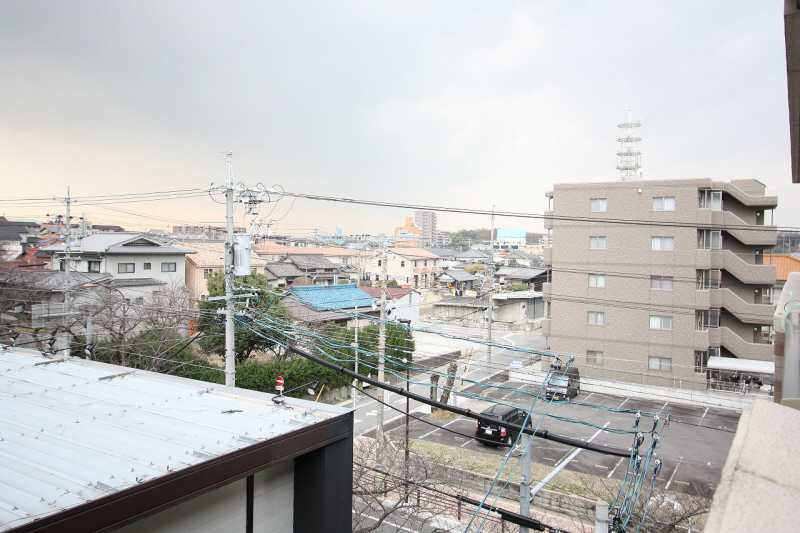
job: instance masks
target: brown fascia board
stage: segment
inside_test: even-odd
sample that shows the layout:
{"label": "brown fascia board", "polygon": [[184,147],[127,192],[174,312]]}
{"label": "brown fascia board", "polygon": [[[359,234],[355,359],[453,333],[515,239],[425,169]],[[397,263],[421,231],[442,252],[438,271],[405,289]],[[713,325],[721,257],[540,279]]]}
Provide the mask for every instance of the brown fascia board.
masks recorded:
{"label": "brown fascia board", "polygon": [[175,506],[191,499],[275,465],[305,454],[352,435],[353,420],[352,411],[338,416],[238,450],[86,503],[39,519],[8,531],[8,533],[29,533],[98,532],[111,531]]}

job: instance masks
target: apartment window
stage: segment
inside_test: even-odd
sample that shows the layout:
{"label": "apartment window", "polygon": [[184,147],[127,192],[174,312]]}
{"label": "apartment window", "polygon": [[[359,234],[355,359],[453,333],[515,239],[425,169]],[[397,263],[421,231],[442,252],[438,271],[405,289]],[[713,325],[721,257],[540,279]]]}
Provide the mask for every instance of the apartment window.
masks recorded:
{"label": "apartment window", "polygon": [[659,357],[649,357],[649,369],[656,371],[671,372],[671,358]]}
{"label": "apartment window", "polygon": [[720,353],[720,348],[712,346],[707,349],[709,350],[695,351],[695,366],[694,371],[697,373],[702,373],[706,372],[708,362],[710,357],[719,357]]}
{"label": "apartment window", "polygon": [[59,260],[59,270],[61,271],[65,271],[66,261],[66,260],[61,259],[63,260]]}
{"label": "apartment window", "polygon": [[606,248],[606,236],[591,236],[590,239],[590,249],[594,249],[598,250]]}
{"label": "apartment window", "polygon": [[406,266],[405,265],[405,261],[403,260],[401,260],[400,265],[402,267]]}
{"label": "apartment window", "polygon": [[100,273],[101,263],[100,261],[88,261],[88,272],[93,273]]}
{"label": "apartment window", "polygon": [[674,248],[674,237],[668,236],[658,236],[654,237],[651,237],[651,249],[655,251],[672,251]]}
{"label": "apartment window", "polygon": [[717,269],[711,270],[697,270],[697,290],[706,290],[712,288],[719,288],[721,283],[721,270]]}
{"label": "apartment window", "polygon": [[211,275],[213,273],[213,269],[211,268],[204,268],[203,271],[203,277],[204,279],[208,279]]}
{"label": "apartment window", "polygon": [[595,212],[603,212],[607,211],[607,198],[590,198],[590,211]]}
{"label": "apartment window", "polygon": [[135,263],[119,263],[118,266],[118,273],[134,273],[135,271]]}
{"label": "apartment window", "polygon": [[416,260],[414,260],[414,267],[417,267],[418,265],[418,261]]}
{"label": "apartment window", "polygon": [[423,266],[427,266],[428,261],[426,260],[423,261]]}
{"label": "apartment window", "polygon": [[760,336],[762,342],[770,342],[772,339],[772,327],[768,325],[762,325],[760,329]]}
{"label": "apartment window", "polygon": [[722,191],[716,191],[708,189],[701,189],[699,192],[699,207],[705,209],[718,210],[722,210]]}
{"label": "apartment window", "polygon": [[721,250],[721,230],[698,230],[698,249],[710,249]]}
{"label": "apartment window", "polygon": [[653,211],[675,211],[675,197],[653,197]]}
{"label": "apartment window", "polygon": [[588,282],[590,287],[595,288],[605,288],[605,274],[589,274],[589,278]]}
{"label": "apartment window", "polygon": [[673,290],[673,277],[669,276],[651,276],[651,289],[656,290]]}
{"label": "apartment window", "polygon": [[380,259],[378,259],[377,264],[377,266],[382,266],[382,260]]}
{"label": "apartment window", "polygon": [[650,330],[672,330],[672,321],[673,321],[671,316],[660,316],[650,315]]}
{"label": "apartment window", "polygon": [[603,352],[601,351],[587,350],[586,362],[589,364],[603,365]]}
{"label": "apartment window", "polygon": [[696,311],[696,330],[701,331],[710,328],[718,328],[720,323],[720,309],[710,309],[708,310],[700,310]]}
{"label": "apartment window", "polygon": [[588,314],[588,325],[604,325],[604,312],[597,312],[590,311]]}
{"label": "apartment window", "polygon": [[769,304],[776,304],[780,298],[782,292],[782,288],[768,287],[770,288],[765,288],[762,292],[762,303]]}
{"label": "apartment window", "polygon": [[148,262],[143,264],[143,270],[150,270],[151,268],[151,263]]}
{"label": "apartment window", "polygon": [[176,272],[176,263],[174,262],[162,262],[161,265],[161,272]]}

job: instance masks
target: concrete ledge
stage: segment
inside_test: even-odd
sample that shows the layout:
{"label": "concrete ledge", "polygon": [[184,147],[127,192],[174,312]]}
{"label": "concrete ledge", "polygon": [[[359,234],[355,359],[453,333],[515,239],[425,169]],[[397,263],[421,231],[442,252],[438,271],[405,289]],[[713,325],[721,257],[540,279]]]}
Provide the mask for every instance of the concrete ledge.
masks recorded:
{"label": "concrete ledge", "polygon": [[797,531],[800,522],[800,463],[797,458],[798,448],[797,441],[800,434],[800,411],[766,401],[758,401],[744,411],[740,419],[736,434],[722,473],[705,527],[706,533],[741,533],[755,531],[769,531],[773,533],[792,533]]}

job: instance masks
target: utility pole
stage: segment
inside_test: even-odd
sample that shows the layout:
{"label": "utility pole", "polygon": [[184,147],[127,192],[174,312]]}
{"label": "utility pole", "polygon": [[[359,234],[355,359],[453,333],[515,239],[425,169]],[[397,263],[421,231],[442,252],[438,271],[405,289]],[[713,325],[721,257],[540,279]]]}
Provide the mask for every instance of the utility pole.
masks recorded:
{"label": "utility pole", "polygon": [[[355,361],[354,370],[357,375],[359,371],[358,365],[359,361],[359,348],[358,335],[359,327],[358,308],[356,305],[355,310],[355,339],[352,345],[355,351]],[[353,409],[356,409],[357,406],[359,385],[361,385],[360,380],[356,377],[356,385],[354,389],[352,394],[353,404]]]}
{"label": "utility pole", "polygon": [[490,238],[490,291],[488,301],[488,316],[487,325],[488,329],[487,336],[487,364],[492,364],[492,333],[493,311],[493,296],[495,287],[494,282],[494,232],[495,216],[494,214],[495,206],[493,206],[492,211]]}
{"label": "utility pole", "polygon": [[[69,316],[71,305],[70,295],[71,261],[71,200],[69,187],[67,187],[67,196],[64,198],[53,198],[65,204],[66,208],[66,215],[64,236],[65,244],[65,257],[63,287],[63,298],[64,302],[62,312],[62,319],[65,326]],[[65,327],[62,332],[62,341],[64,344],[64,353],[68,358],[70,355],[70,338],[69,333]]]}
{"label": "utility pole", "polygon": [[234,192],[233,187],[232,152],[227,152],[227,168],[225,192],[226,200],[226,234],[224,264],[225,286],[225,380],[226,386],[235,387],[235,348],[233,291],[234,279],[234,223],[233,198]]}
{"label": "utility pole", "polygon": [[[521,470],[520,475],[520,515],[526,517],[530,517],[530,505],[531,501],[530,496],[531,470],[531,458],[530,447],[531,435],[523,433],[520,439],[520,445],[522,448],[522,455],[520,465]],[[529,533],[528,527],[520,526],[520,533]]]}
{"label": "utility pole", "polygon": [[[384,242],[382,261],[382,276],[381,297],[378,350],[378,380],[382,383],[384,382],[385,346],[386,295],[387,275],[387,262],[388,258],[387,247],[387,241]],[[384,418],[384,389],[380,386],[378,390],[377,421],[377,431],[378,437],[381,443],[383,442],[384,430],[383,426]]]}

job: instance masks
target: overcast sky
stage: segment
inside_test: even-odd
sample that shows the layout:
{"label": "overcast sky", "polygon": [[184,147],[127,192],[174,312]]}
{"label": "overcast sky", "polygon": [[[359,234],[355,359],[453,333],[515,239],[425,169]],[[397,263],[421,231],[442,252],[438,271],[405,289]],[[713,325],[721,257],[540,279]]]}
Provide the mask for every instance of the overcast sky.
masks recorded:
{"label": "overcast sky", "polygon": [[[781,226],[800,226],[799,191],[791,182],[782,0],[620,2],[375,1],[141,2],[0,0],[0,177],[6,197],[64,196],[68,184],[75,196],[198,188],[225,181],[225,151],[233,150],[236,181],[280,185],[289,191],[394,202],[538,213],[548,208],[544,193],[560,182],[619,180],[616,162],[618,127],[630,109],[641,122],[644,179],[709,178],[720,180],[756,178],[780,198],[774,221]],[[278,232],[304,235],[341,226],[346,233],[392,231],[411,211],[284,199],[271,215],[279,220]],[[75,207],[96,222],[117,222],[131,229],[171,227],[172,221],[224,221],[224,208],[207,197],[181,201],[120,204],[112,207],[157,218],[142,218],[86,204]],[[440,230],[490,226],[487,217],[439,214]],[[57,209],[3,204],[6,216],[41,218]],[[540,221],[502,218],[496,225],[541,230]]]}

